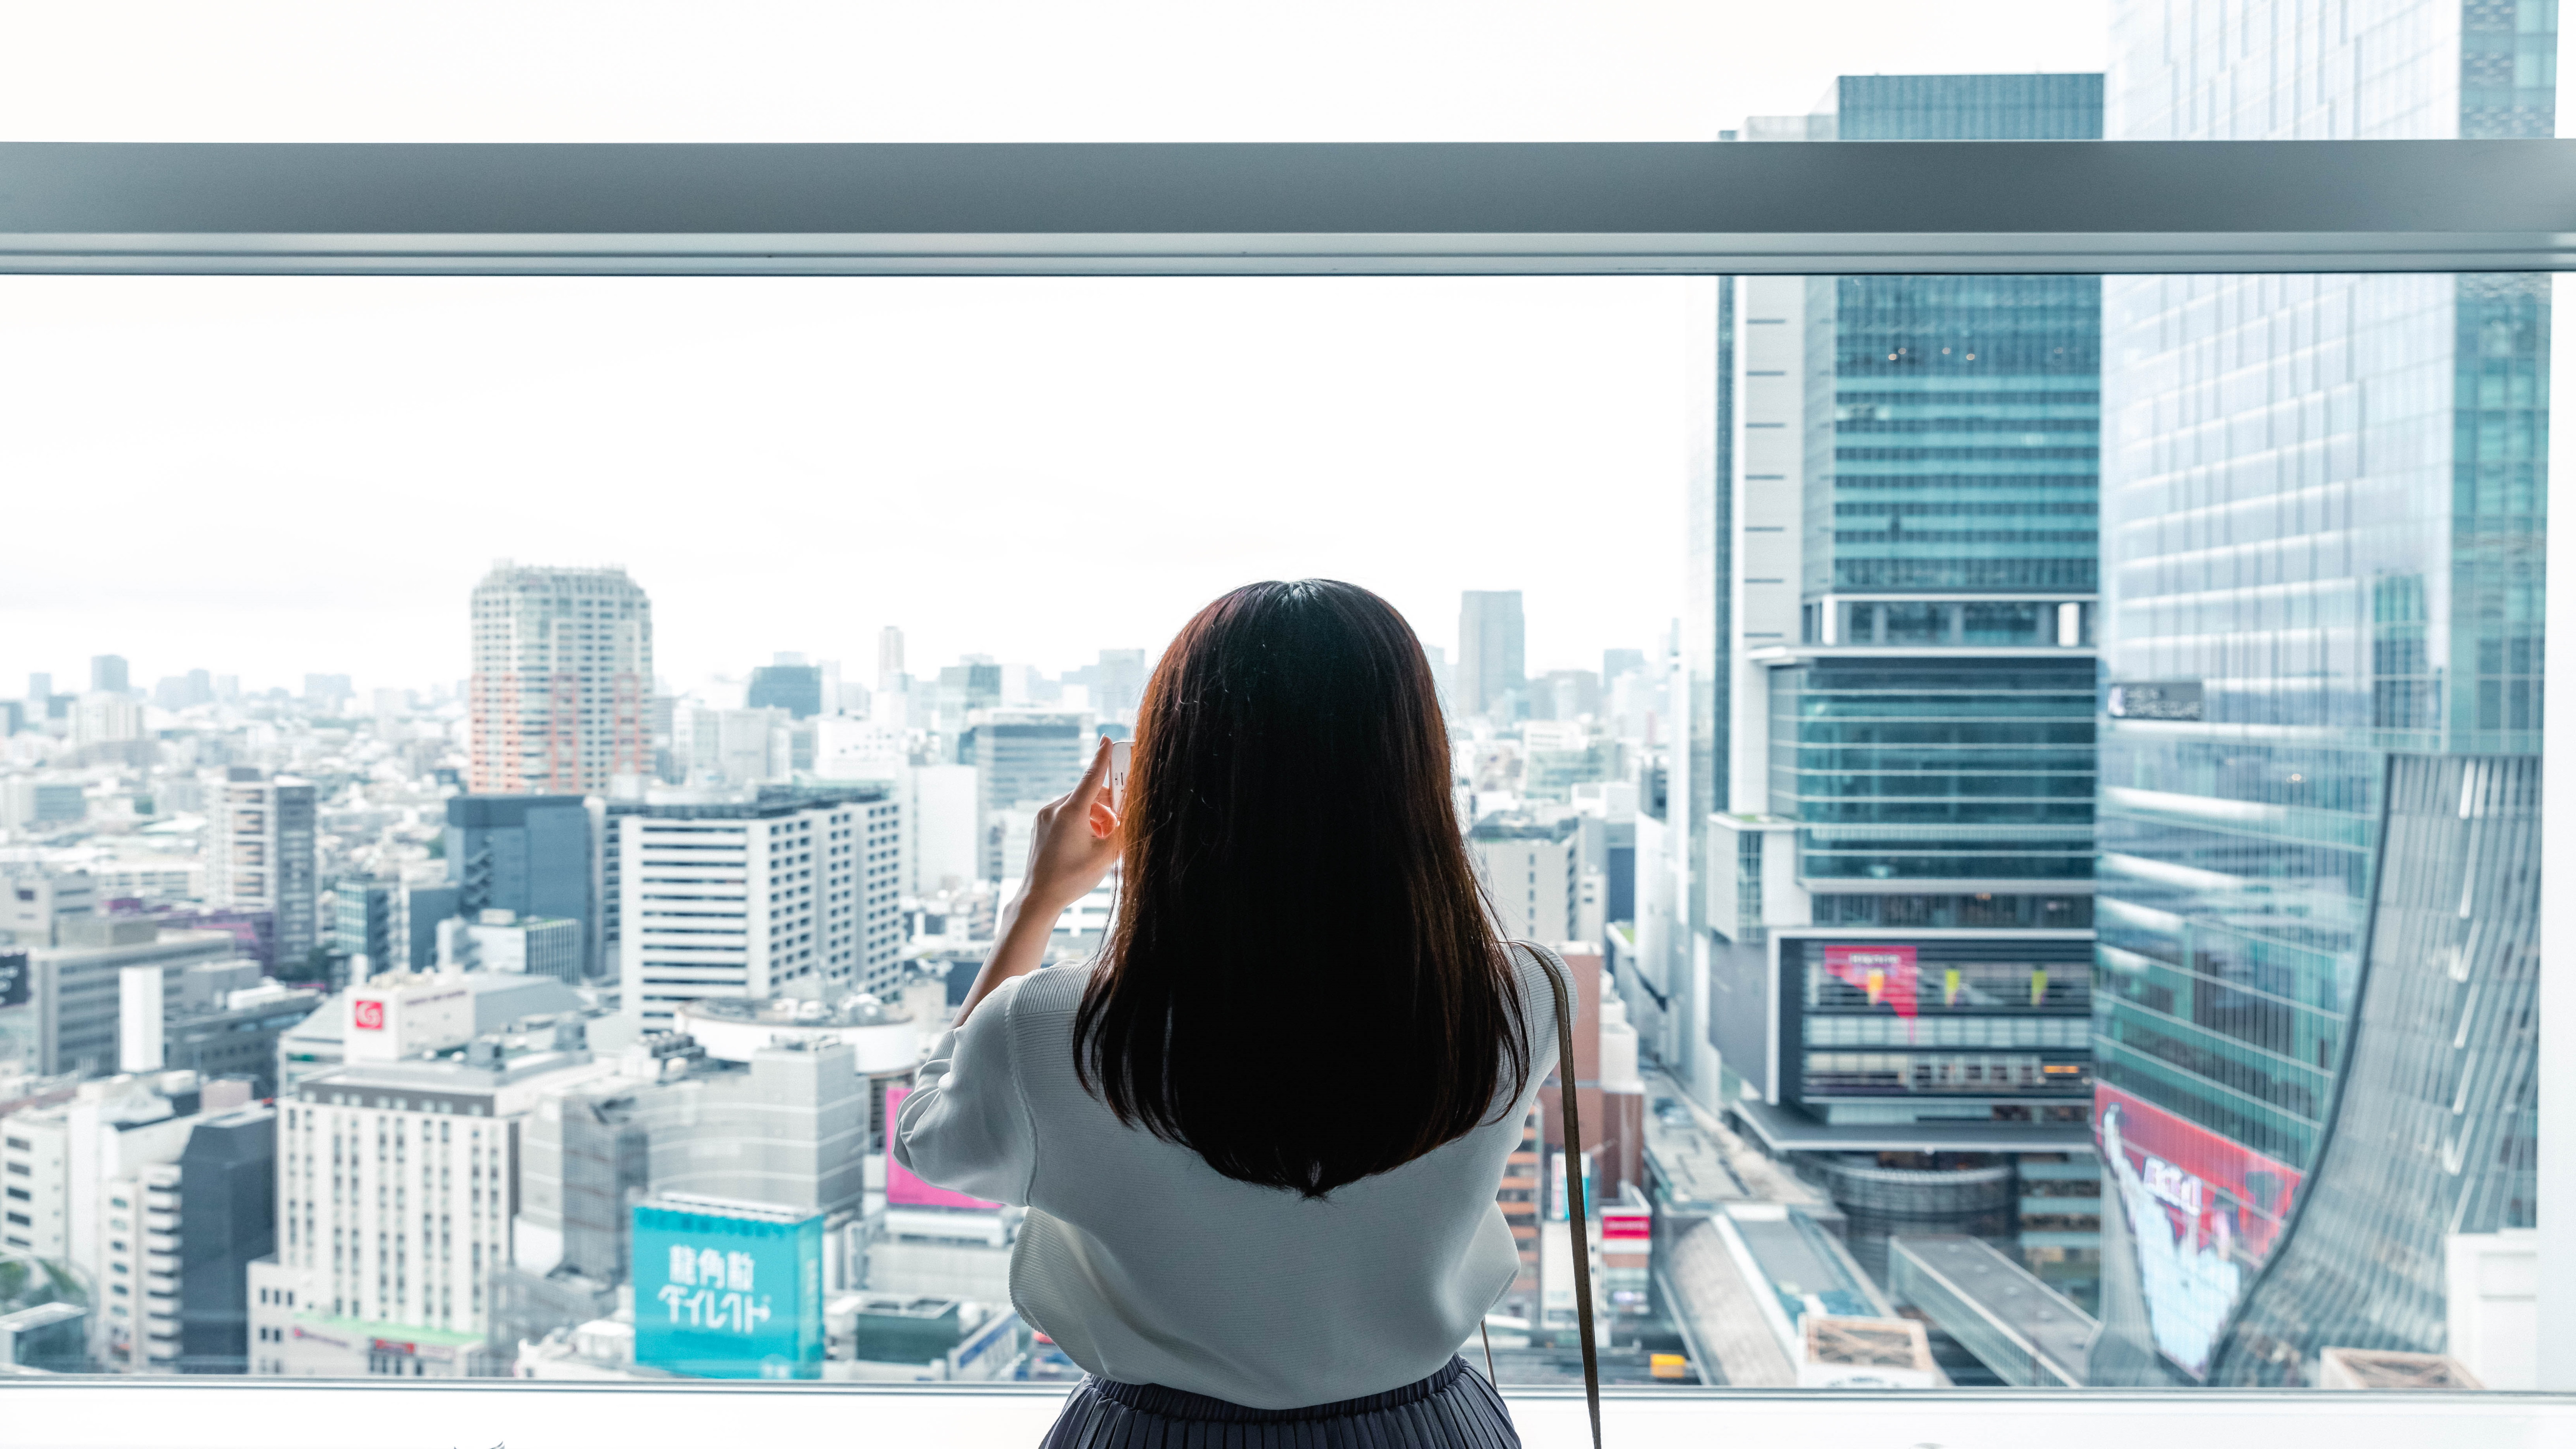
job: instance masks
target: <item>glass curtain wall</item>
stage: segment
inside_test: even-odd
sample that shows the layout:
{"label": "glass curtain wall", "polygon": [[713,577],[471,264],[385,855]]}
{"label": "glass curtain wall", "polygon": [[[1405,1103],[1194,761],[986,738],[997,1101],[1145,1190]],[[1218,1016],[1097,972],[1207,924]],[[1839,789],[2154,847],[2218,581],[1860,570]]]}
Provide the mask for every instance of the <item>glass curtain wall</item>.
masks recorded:
{"label": "glass curtain wall", "polygon": [[[2520,1111],[2512,1072],[2436,1070],[2411,1056],[2405,1030],[2367,1026],[2410,992],[2455,1021],[2462,1046],[2509,1057],[2535,1028],[2532,1016],[2469,1006],[2485,975],[2512,978],[2516,965],[2457,956],[2437,987],[2419,980],[2433,944],[2406,914],[2407,875],[2498,844],[2454,790],[2463,836],[2441,848],[2398,839],[2471,760],[2478,779],[2511,778],[2516,811],[2538,793],[2548,314],[2544,276],[2115,277],[2104,282],[2106,714],[2102,739],[2096,1125],[2122,1209],[2106,1222],[2105,1324],[2090,1365],[2095,1383],[2298,1383],[2328,1346],[2442,1351],[2442,1316],[2417,1309],[2442,1245],[2531,1223],[2529,1200],[2478,1186],[2506,1168],[2512,1137],[2386,1134],[2391,1113],[2510,1120]],[[2252,3],[2222,30],[2169,3],[2115,4],[2106,134],[2124,140],[2549,136],[2554,128],[2554,5],[2504,0],[2378,0],[2321,29],[2305,5]],[[2469,883],[2482,942],[2528,938],[2533,902],[2492,879],[2505,860],[2483,856]],[[2356,1192],[2422,1205],[2422,1231],[2392,1237],[2349,1209]],[[2375,1149],[2338,1148],[2345,1132],[2379,1134]]]}

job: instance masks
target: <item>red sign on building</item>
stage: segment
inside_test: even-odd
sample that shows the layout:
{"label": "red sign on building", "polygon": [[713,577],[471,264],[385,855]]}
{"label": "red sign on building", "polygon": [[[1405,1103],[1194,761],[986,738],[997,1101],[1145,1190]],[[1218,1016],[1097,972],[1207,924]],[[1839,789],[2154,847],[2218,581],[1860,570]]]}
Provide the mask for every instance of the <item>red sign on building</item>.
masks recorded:
{"label": "red sign on building", "polygon": [[383,1001],[370,999],[358,999],[353,1002],[353,1025],[359,1030],[383,1030],[385,1023],[385,1009]]}
{"label": "red sign on building", "polygon": [[1888,1004],[1898,1016],[1911,1020],[1917,1016],[1917,954],[1914,945],[1827,945],[1822,948],[1826,973],[1862,991],[1872,1005]]}

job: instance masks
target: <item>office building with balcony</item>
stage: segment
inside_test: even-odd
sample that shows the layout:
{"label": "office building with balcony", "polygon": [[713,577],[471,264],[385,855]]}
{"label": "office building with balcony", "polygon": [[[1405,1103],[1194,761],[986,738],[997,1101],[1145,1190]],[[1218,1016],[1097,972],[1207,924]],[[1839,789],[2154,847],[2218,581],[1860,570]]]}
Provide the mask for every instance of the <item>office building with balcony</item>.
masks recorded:
{"label": "office building with balcony", "polygon": [[[1775,1153],[1811,1158],[1852,1215],[1864,1262],[1884,1262],[1883,1233],[1911,1227],[2015,1239],[2013,1167],[2023,1153],[2054,1166],[2087,1150],[2100,343],[2098,281],[2084,277],[1736,277],[1721,296],[1722,498],[1700,506],[1693,709],[1683,783],[1702,814],[1689,948],[1706,966],[1705,1032],[1714,1054],[1687,1084]],[[1755,139],[2084,139],[2100,135],[2100,76],[1843,76],[1815,115],[1749,124]],[[2092,1248],[2060,1234],[2027,1254],[2078,1291],[2090,1290]]]}
{"label": "office building with balcony", "polygon": [[445,852],[449,881],[459,889],[455,913],[471,920],[490,910],[508,911],[517,917],[569,921],[577,925],[577,980],[605,973],[601,957],[604,814],[579,795],[457,796],[446,803]]}
{"label": "office building with balcony", "polygon": [[[2095,1125],[2108,1165],[2103,1326],[2090,1363],[2094,1383],[2314,1384],[2326,1348],[2445,1352],[2460,1263],[2535,1223],[2537,929],[2549,301],[2547,278],[2518,274],[2105,278],[2104,659]],[[2297,54],[2239,47],[2159,6],[2115,5],[2107,130],[2112,139],[2152,141],[2510,138],[2554,133],[2553,13],[2542,7],[2421,0],[2387,5]]]}
{"label": "office building with balcony", "polygon": [[902,805],[884,786],[767,790],[751,801],[689,804],[611,802],[605,878],[619,901],[615,921],[623,1006],[647,1030],[669,1030],[682,1003],[710,998],[762,1001],[778,995],[827,1002],[891,986],[901,970]]}
{"label": "office building with balcony", "polygon": [[271,964],[282,975],[300,975],[321,940],[316,832],[316,789],[311,783],[287,777],[271,778],[255,767],[229,767],[207,823],[207,888],[211,905],[269,913],[272,919]]}
{"label": "office building with balcony", "polygon": [[362,980],[377,971],[409,968],[409,895],[401,881],[352,877],[340,877],[330,888],[333,901],[329,947],[335,956],[354,963],[363,957],[365,965],[348,967],[350,979]]}

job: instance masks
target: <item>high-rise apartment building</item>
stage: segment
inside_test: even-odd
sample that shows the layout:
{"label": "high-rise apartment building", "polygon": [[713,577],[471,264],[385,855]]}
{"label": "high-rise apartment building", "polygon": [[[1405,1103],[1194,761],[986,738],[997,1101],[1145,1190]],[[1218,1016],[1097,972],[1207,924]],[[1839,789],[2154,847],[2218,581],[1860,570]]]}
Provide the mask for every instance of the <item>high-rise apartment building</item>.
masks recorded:
{"label": "high-rise apartment building", "polygon": [[1487,714],[1509,692],[1523,688],[1525,681],[1525,642],[1521,591],[1462,591],[1459,631],[1459,656],[1455,666],[1456,704],[1467,715]]}
{"label": "high-rise apartment building", "polygon": [[[1710,534],[1693,571],[1691,747],[1682,763],[1696,887],[1675,912],[1690,949],[1673,957],[1715,1055],[1691,1086],[1779,1154],[1919,1153],[1923,1231],[1958,1197],[1938,1173],[1991,1173],[2016,1155],[2087,1152],[2099,385],[2099,283],[2091,277],[1736,277],[1722,294],[1720,488],[1693,520]],[[1843,76],[1815,115],[1751,121],[1752,135],[1777,141],[2098,138],[2100,75]],[[2091,1247],[2052,1239],[2026,1245],[2034,1265],[2081,1294],[2096,1277]],[[1862,1233],[1899,1229],[1906,1204],[1871,1184],[1872,1201],[1844,1204]],[[1940,1228],[2010,1235],[2009,1217]]]}
{"label": "high-rise apartment building", "polygon": [[834,1002],[854,992],[888,990],[901,970],[903,862],[902,806],[887,787],[859,786],[773,791],[752,802],[676,805],[615,802],[609,806],[610,846],[607,868],[617,895],[617,949],[624,1007],[648,1030],[670,1030],[679,1004],[709,998],[760,1001],[779,995]]}
{"label": "high-rise apartment building", "polygon": [[[2104,658],[2095,1124],[2107,1164],[2103,1325],[2089,1365],[2094,1383],[2313,1383],[2323,1347],[2445,1351],[2451,1250],[2534,1222],[2534,1071],[2549,279],[2536,275],[2117,277],[2104,280]],[[2114,4],[2106,132],[2117,140],[2426,139],[2553,135],[2553,9],[2475,0],[2385,0],[2329,30],[2287,3],[2253,3],[2219,31],[2164,3]],[[2243,39],[2297,35],[2297,51]]]}
{"label": "high-rise apartment building", "polygon": [[654,759],[646,705],[653,669],[651,614],[648,596],[619,569],[520,567],[504,560],[474,590],[472,605],[472,673],[468,686],[472,735],[469,789],[473,794],[594,793],[605,791],[613,775],[650,775]]}
{"label": "high-rise apartment building", "polygon": [[314,785],[289,777],[268,778],[257,768],[232,766],[218,792],[207,828],[207,887],[212,904],[273,913],[275,962],[282,975],[303,972],[310,953],[321,942]]}

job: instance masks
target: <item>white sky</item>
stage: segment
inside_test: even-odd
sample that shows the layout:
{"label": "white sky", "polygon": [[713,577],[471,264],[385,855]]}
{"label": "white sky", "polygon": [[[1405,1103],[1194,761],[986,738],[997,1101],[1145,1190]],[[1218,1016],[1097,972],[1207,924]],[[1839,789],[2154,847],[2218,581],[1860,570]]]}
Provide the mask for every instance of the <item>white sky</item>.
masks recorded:
{"label": "white sky", "polygon": [[[412,687],[464,673],[466,591],[491,560],[625,564],[654,598],[661,672],[683,686],[797,649],[871,676],[878,625],[904,626],[916,674],[973,650],[1058,670],[1112,646],[1158,646],[1197,603],[1247,578],[1332,574],[1388,593],[1433,644],[1451,643],[1460,588],[1525,589],[1531,668],[1597,667],[1602,647],[1646,647],[1681,604],[1681,478],[1690,416],[1688,279],[1061,280],[0,278],[0,695],[37,669],[79,688],[91,653],[125,653],[139,682],[201,666],[263,688],[319,670]],[[0,4],[0,140],[1698,140],[1749,115],[1806,111],[1836,73],[2100,69],[2101,0],[1700,0],[1696,3],[847,4]]]}

